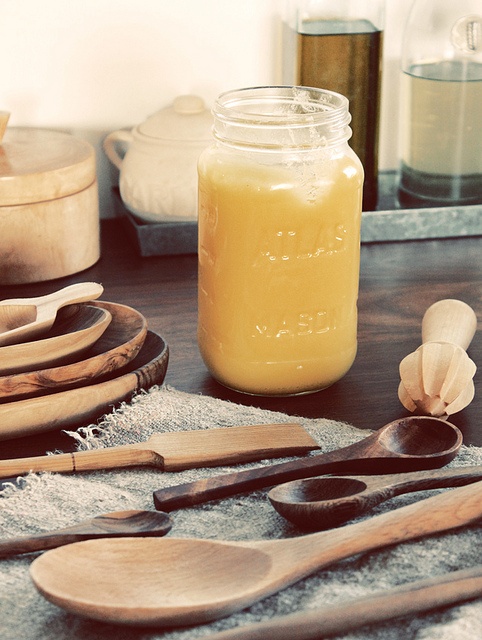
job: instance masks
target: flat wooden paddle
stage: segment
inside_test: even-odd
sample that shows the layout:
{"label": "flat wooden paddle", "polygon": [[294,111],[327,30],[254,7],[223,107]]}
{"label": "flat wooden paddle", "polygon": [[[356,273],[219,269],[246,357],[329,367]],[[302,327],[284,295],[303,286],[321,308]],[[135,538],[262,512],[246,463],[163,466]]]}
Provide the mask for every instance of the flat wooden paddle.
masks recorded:
{"label": "flat wooden paddle", "polygon": [[178,471],[191,468],[235,464],[268,458],[301,455],[319,446],[301,425],[293,423],[228,427],[190,431],[170,432],[154,434],[145,442],[57,455],[42,456],[0,461],[0,478],[10,477],[20,474],[43,471],[71,472],[137,466],[152,466],[164,471]]}

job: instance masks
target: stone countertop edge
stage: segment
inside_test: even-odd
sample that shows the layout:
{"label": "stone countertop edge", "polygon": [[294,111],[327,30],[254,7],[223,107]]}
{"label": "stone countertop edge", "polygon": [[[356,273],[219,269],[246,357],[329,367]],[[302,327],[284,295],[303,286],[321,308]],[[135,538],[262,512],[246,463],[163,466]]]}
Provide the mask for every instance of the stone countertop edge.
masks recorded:
{"label": "stone countertop edge", "polygon": [[482,235],[482,204],[478,205],[428,208],[418,209],[405,209],[381,211],[367,211],[362,214],[361,243],[426,239],[464,237]]}

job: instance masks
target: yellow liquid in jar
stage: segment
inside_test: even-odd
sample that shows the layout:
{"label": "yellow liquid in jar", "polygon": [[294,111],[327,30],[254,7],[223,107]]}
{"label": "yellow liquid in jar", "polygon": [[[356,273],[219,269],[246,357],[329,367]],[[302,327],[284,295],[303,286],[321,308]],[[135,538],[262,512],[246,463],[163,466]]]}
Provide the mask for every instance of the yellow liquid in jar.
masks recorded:
{"label": "yellow liquid in jar", "polygon": [[199,163],[199,312],[198,341],[201,354],[212,375],[225,386],[247,393],[265,395],[290,395],[320,390],[334,383],[346,373],[354,361],[357,345],[357,309],[361,207],[363,172],[357,159],[343,154],[320,165],[318,170],[299,168],[300,174],[293,180],[293,169],[231,160],[212,160],[206,152]]}

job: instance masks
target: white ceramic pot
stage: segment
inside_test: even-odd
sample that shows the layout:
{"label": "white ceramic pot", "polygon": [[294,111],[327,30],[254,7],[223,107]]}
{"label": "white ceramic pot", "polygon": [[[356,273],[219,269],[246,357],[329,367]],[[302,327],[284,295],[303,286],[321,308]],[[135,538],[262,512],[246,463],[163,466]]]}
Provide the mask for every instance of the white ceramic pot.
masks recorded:
{"label": "white ceramic pot", "polygon": [[[200,153],[211,143],[213,118],[200,96],[184,95],[176,98],[171,106],[160,110],[130,131],[124,130],[115,131],[106,137],[103,144],[106,155],[120,171],[119,182],[120,194],[126,208],[139,219],[150,222],[189,220],[197,220],[197,163]],[[119,151],[121,145],[128,148],[123,157]]]}

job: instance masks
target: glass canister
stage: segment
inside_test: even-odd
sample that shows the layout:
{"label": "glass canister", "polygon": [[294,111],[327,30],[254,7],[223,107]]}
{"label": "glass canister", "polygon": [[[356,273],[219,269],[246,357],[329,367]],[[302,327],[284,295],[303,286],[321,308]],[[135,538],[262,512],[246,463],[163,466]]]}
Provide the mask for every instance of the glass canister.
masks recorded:
{"label": "glass canister", "polygon": [[482,0],[414,0],[405,30],[402,55],[401,112],[401,159],[399,197],[402,204],[409,206],[441,206],[477,204],[482,202]]}
{"label": "glass canister", "polygon": [[347,142],[350,136],[348,101],[343,95],[321,89],[279,86],[246,88],[221,94],[214,106],[214,143],[202,153],[199,162],[199,300],[198,341],[201,354],[210,373],[225,386],[246,393],[262,395],[290,395],[314,392],[330,386],[347,372],[354,361],[357,345],[357,309],[363,168],[360,161]]}
{"label": "glass canister", "polygon": [[348,98],[351,116],[352,136],[349,143],[363,163],[365,175],[363,197],[363,210],[375,210],[378,200],[378,170],[383,38],[385,15],[385,0],[285,0],[286,6],[283,27],[283,82],[322,88],[340,93]]}

